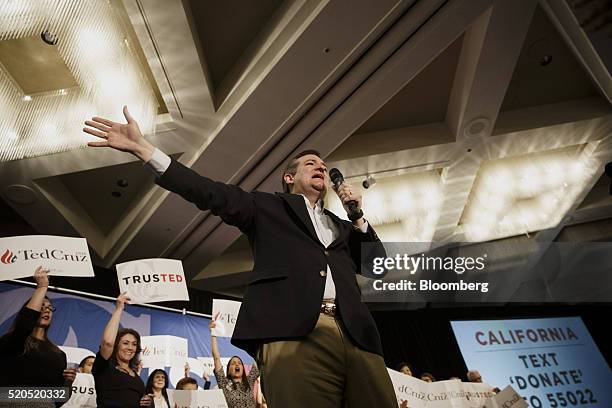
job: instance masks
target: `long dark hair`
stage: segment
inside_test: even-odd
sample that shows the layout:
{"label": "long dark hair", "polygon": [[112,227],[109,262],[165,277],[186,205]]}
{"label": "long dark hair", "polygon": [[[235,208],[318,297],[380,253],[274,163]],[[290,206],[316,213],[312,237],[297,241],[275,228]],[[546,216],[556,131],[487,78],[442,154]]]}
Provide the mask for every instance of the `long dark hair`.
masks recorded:
{"label": "long dark hair", "polygon": [[140,358],[140,354],[142,350],[141,345],[141,339],[139,334],[136,330],[129,328],[123,328],[118,331],[116,336],[112,353],[111,358],[115,363],[119,363],[117,361],[116,355],[118,348],[119,343],[124,336],[128,334],[132,335],[136,338],[137,344],[136,352],[128,364],[131,369],[135,371]]}
{"label": "long dark hair", "polygon": [[[48,339],[48,335],[47,335],[50,324],[44,328],[43,341],[37,339],[30,333],[24,342],[23,355],[28,353],[39,349],[43,344],[47,346],[48,350],[55,352],[61,352],[60,348]],[[23,304],[13,322],[9,330],[5,335],[6,336],[10,335],[15,331],[18,318],[18,315],[22,313],[24,309],[26,309],[28,303],[30,302],[31,298]],[[51,302],[47,296],[46,296],[43,298]]]}
{"label": "long dark hair", "polygon": [[168,397],[167,390],[169,384],[168,375],[164,370],[160,369],[156,369],[151,372],[148,378],[145,389],[146,394],[154,394],[153,388],[153,384],[154,378],[157,373],[163,373],[164,377],[164,385],[161,392],[169,408],[170,406]]}
{"label": "long dark hair", "polygon": [[239,360],[242,365],[242,374],[241,383],[243,387],[247,390],[250,389],[244,364],[242,360],[239,356],[233,355],[229,360],[226,367],[226,377],[233,383],[235,383],[231,380],[230,371],[230,367],[231,361],[235,358]]}

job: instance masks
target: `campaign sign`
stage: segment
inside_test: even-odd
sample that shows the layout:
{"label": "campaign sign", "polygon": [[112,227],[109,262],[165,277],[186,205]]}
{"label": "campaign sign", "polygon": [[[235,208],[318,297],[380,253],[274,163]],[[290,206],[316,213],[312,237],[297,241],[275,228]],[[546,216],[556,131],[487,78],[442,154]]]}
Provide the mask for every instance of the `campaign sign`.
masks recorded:
{"label": "campaign sign", "polygon": [[491,400],[487,400],[485,408],[528,408],[528,406],[524,399],[509,385],[499,393],[495,395],[495,398]]}
{"label": "campaign sign", "polygon": [[222,390],[218,389],[214,390],[201,390],[193,391],[181,390],[167,389],[170,405],[171,407],[180,408],[205,407],[216,408],[226,408],[228,407]]}
{"label": "campaign sign", "polygon": [[92,374],[82,373],[77,373],[74,381],[71,386],[71,391],[72,391],[70,399],[61,407],[63,408],[83,408],[96,407],[96,391],[94,378]]}
{"label": "campaign sign", "polygon": [[529,406],[534,408],[547,407],[583,406],[606,408],[612,407],[612,373],[579,316],[562,318],[456,321],[450,322],[462,354],[468,368],[478,370],[485,382],[500,388],[510,384],[526,400]]}
{"label": "campaign sign", "polygon": [[[213,374],[214,370],[214,358],[212,357],[198,357],[198,361],[199,361],[202,367],[203,372],[204,372],[210,375]],[[224,371],[232,357],[221,357],[220,360],[221,360],[221,364],[224,370]]]}
{"label": "campaign sign", "polygon": [[173,366],[179,366],[184,365],[188,358],[188,344],[187,339],[180,337],[169,335],[159,335],[155,336],[141,336],[142,351],[140,355],[142,363],[142,367],[149,368],[161,368]]}
{"label": "campaign sign", "polygon": [[9,280],[33,276],[37,267],[41,266],[50,270],[49,275],[81,277],[95,276],[86,240],[82,238],[40,235],[31,235],[0,238],[0,280]]}
{"label": "campaign sign", "polygon": [[174,301],[178,300],[185,301],[189,300],[187,288],[181,261],[169,259],[144,259],[118,264],[116,266],[119,285],[121,294],[126,291],[132,303],[140,303],[142,304],[165,301]]}
{"label": "campaign sign", "polygon": [[59,345],[58,347],[66,354],[67,362],[68,365],[78,365],[84,358],[97,355],[96,353],[86,348]]}
{"label": "campaign sign", "polygon": [[219,337],[231,337],[233,333],[240,308],[242,302],[230,301],[232,300],[213,299],[212,314],[215,319],[216,326],[212,331],[212,335]]}
{"label": "campaign sign", "polygon": [[494,398],[494,394],[489,385],[478,383],[466,383],[452,380],[429,383],[408,375],[398,372],[394,370],[388,369],[389,374],[395,390],[399,407],[420,408],[482,408],[488,399]]}

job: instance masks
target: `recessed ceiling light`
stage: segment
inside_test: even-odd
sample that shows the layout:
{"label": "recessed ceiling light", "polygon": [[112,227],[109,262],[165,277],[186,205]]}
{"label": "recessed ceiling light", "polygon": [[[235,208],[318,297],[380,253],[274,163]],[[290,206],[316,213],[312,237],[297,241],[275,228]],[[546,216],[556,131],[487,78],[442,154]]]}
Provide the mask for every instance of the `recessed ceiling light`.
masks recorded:
{"label": "recessed ceiling light", "polygon": [[51,45],[56,45],[58,41],[58,37],[56,34],[52,33],[47,29],[47,30],[42,31],[41,36],[41,38],[46,44]]}
{"label": "recessed ceiling light", "polygon": [[[363,199],[363,209],[367,219],[376,229],[377,233],[384,242],[429,242],[433,237],[440,212],[442,201],[442,193],[440,179],[440,173],[436,170],[422,172],[383,177],[376,175],[376,188],[370,188],[362,191]],[[330,194],[331,198],[325,201],[330,210],[342,218],[347,219],[346,212],[335,194]],[[360,179],[347,179],[350,184],[358,185],[364,180]]]}
{"label": "recessed ceiling light", "polygon": [[582,151],[583,146],[572,147],[515,157],[504,158],[485,162],[480,168],[461,221],[466,237],[469,241],[484,241],[529,233],[554,227],[561,221],[593,174],[593,168]]}
{"label": "recessed ceiling light", "polygon": [[552,55],[545,55],[540,58],[540,64],[541,66],[545,66],[549,65],[552,61],[553,59]]}

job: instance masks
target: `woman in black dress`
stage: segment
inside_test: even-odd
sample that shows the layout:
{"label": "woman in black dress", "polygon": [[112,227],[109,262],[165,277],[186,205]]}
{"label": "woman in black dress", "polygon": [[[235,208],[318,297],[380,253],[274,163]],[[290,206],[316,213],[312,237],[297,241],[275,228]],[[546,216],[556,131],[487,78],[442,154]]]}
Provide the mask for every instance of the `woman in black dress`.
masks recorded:
{"label": "woman in black dress", "polygon": [[[34,276],[37,286],[32,296],[20,310],[17,315],[10,330],[0,338],[0,360],[5,370],[0,370],[0,387],[61,387],[71,385],[76,375],[76,370],[66,368],[67,361],[65,353],[49,340],[47,336],[55,309],[46,295],[47,289],[49,285],[48,270],[39,266],[36,270]],[[18,403],[11,403],[10,407],[56,407],[53,402],[41,402],[23,401]],[[0,406],[9,406],[1,403]],[[63,402],[56,405],[61,406]]]}
{"label": "woman in black dress", "polygon": [[152,401],[151,397],[145,394],[145,385],[137,373],[136,368],[141,350],[141,344],[140,337],[137,331],[127,328],[119,329],[119,322],[126,303],[130,300],[124,292],[117,298],[115,310],[105,328],[99,351],[96,356],[92,370],[96,385],[97,401],[98,408],[136,408],[144,406],[151,406]]}

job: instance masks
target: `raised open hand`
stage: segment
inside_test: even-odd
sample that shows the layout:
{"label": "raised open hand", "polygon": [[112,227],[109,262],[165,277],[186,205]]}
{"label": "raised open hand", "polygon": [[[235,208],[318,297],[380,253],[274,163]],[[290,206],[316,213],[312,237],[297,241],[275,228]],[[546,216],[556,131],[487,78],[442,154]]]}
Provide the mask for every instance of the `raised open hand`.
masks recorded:
{"label": "raised open hand", "polygon": [[126,119],[127,123],[123,124],[99,117],[94,117],[90,120],[84,122],[89,127],[84,127],[83,131],[104,140],[99,141],[88,142],[88,146],[93,147],[110,147],[117,150],[131,153],[135,155],[145,162],[149,160],[155,148],[144,138],[139,128],[138,124],[130,114],[126,106],[123,106],[123,113]]}

